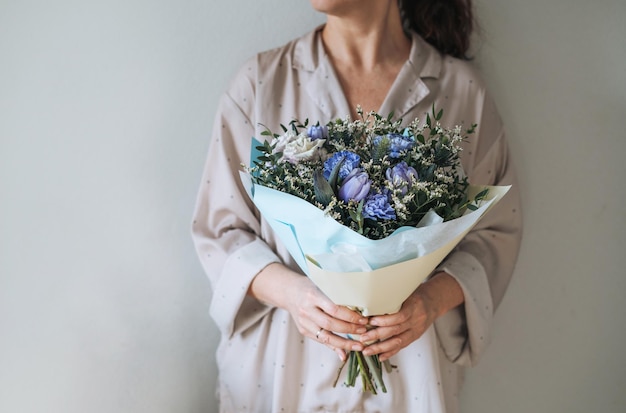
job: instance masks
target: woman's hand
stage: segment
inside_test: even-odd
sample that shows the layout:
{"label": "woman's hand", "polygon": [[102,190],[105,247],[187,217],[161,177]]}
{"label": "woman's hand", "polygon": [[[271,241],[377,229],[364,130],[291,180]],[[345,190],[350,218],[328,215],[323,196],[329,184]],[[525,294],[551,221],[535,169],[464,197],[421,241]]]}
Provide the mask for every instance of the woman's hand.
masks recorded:
{"label": "woman's hand", "polygon": [[437,318],[453,308],[463,303],[464,299],[462,289],[453,277],[445,273],[438,273],[429,280],[418,287],[404,302],[399,312],[389,315],[375,316],[370,319],[370,325],[377,327],[360,336],[360,341],[364,343],[374,342],[366,347],[363,353],[368,356],[378,354],[381,361],[387,360],[402,349],[421,337]]}
{"label": "woman's hand", "polygon": [[325,296],[313,283],[308,277],[298,276],[297,285],[286,308],[290,313],[301,334],[324,344],[335,351],[343,361],[346,356],[345,351],[361,351],[365,347],[362,343],[342,337],[337,334],[360,334],[365,333],[368,319],[344,306],[337,306]]}
{"label": "woman's hand", "polygon": [[322,343],[336,352],[342,361],[346,359],[346,351],[362,351],[365,347],[361,342],[348,339],[338,334],[349,334],[356,335],[366,332],[367,318],[343,306],[336,305],[325,296],[313,283],[309,278],[296,273],[281,264],[271,264],[256,276],[250,287],[249,294],[262,301],[285,309],[289,312],[299,331],[302,335]]}

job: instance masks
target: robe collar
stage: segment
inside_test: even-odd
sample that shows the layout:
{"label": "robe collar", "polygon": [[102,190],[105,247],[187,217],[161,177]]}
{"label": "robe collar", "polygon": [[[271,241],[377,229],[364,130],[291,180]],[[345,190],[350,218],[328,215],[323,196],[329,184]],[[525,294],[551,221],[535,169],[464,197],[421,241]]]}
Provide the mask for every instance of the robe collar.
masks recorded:
{"label": "robe collar", "polygon": [[[304,36],[296,43],[292,60],[293,68],[312,73],[305,87],[310,98],[329,119],[345,116],[350,113],[350,109],[343,93],[340,83],[328,56],[325,51],[321,36],[323,25]],[[442,69],[442,55],[432,46],[427,43],[418,34],[411,32],[412,42],[409,57],[399,72],[379,110],[380,115],[386,116],[393,111],[396,119],[401,118],[426,97],[430,91],[422,79],[439,77]]]}

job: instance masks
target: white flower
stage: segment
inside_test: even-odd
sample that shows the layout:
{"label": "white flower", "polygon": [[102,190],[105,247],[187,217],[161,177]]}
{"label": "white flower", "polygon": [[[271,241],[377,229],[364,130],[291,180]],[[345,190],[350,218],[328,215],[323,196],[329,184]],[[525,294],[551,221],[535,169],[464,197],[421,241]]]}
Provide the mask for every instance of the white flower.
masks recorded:
{"label": "white flower", "polygon": [[273,153],[282,152],[283,154],[282,160],[294,164],[296,164],[301,161],[310,160],[320,156],[319,151],[326,140],[320,139],[313,140],[305,133],[296,134],[294,131],[287,131],[285,134],[275,139],[272,143],[277,143]]}
{"label": "white flower", "polygon": [[295,139],[298,135],[292,130],[288,130],[282,135],[276,138],[274,138],[271,142],[272,145],[276,145],[272,153],[284,152],[286,145]]}

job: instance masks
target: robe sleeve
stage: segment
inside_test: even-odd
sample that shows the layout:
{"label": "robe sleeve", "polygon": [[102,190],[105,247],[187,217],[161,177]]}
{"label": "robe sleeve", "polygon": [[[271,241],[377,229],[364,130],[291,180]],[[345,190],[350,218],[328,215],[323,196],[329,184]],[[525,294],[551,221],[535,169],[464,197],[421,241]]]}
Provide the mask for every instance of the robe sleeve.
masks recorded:
{"label": "robe sleeve", "polygon": [[250,114],[254,114],[255,72],[254,61],[251,60],[243,66],[228,90],[221,98],[214,122],[209,151],[196,203],[192,228],[192,236],[198,256],[211,284],[213,295],[209,312],[223,335],[229,337],[248,328],[271,311],[270,307],[247,295],[248,288],[254,277],[266,266],[281,260],[261,237],[260,217],[242,186],[239,174],[242,163],[249,164],[251,138],[255,132],[255,123]]}
{"label": "robe sleeve", "polygon": [[450,311],[435,322],[435,328],[445,355],[451,362],[463,366],[474,366],[488,344],[494,311],[500,303],[511,278],[517,258],[521,240],[522,224],[519,189],[513,164],[510,156],[503,125],[491,99],[485,95],[480,109],[479,128],[476,133],[477,143],[471,150],[475,152],[466,168],[470,183],[478,185],[513,185],[503,198],[476,226],[439,266],[437,270],[447,272],[455,278],[462,288],[465,299],[464,304]]}

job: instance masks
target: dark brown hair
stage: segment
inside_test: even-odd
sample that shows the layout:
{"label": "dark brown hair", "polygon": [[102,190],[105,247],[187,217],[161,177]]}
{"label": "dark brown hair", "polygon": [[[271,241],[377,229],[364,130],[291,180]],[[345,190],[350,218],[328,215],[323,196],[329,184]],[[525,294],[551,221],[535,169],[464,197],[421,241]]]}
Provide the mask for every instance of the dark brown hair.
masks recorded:
{"label": "dark brown hair", "polygon": [[471,0],[398,0],[400,10],[405,28],[416,32],[441,52],[458,58],[469,59],[467,53],[470,46],[470,38],[474,25]]}

